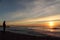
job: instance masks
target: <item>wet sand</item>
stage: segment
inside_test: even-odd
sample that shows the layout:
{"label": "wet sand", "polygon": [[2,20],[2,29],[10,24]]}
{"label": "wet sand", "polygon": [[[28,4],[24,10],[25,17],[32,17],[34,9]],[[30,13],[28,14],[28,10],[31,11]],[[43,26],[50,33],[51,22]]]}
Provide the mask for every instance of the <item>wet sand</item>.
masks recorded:
{"label": "wet sand", "polygon": [[15,33],[7,31],[5,33],[2,31],[0,31],[0,40],[59,40],[60,38],[56,37],[54,37],[46,35],[47,36],[43,35],[45,36],[34,36],[22,34]]}

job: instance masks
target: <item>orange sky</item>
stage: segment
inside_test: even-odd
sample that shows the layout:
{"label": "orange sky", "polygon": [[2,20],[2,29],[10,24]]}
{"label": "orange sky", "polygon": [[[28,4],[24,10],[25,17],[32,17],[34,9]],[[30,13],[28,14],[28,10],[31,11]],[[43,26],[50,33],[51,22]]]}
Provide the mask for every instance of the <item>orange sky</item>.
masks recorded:
{"label": "orange sky", "polygon": [[[57,20],[56,21],[60,20],[60,15],[53,15],[55,16],[50,16],[42,18],[38,18],[30,19],[21,20],[13,21],[11,22],[7,21],[7,25],[24,25],[35,24],[42,24],[43,22],[43,25],[45,21],[46,22]],[[59,22],[58,23],[59,25]]]}
{"label": "orange sky", "polygon": [[[0,14],[0,26],[4,20],[6,20],[6,24],[9,25],[28,25],[32,24],[30,25],[35,24],[33,25],[38,24],[36,25],[40,24],[44,24],[45,25],[49,23],[45,23],[45,22],[55,21],[53,20],[57,21],[60,20],[60,0],[20,0],[22,1],[18,0],[9,0],[11,1],[7,0],[6,1],[2,0],[4,1],[1,0],[0,5],[1,3],[0,11],[1,9]],[[59,24],[60,22],[56,23]],[[52,25],[51,23],[50,25]],[[56,22],[54,22],[54,23],[55,23]]]}

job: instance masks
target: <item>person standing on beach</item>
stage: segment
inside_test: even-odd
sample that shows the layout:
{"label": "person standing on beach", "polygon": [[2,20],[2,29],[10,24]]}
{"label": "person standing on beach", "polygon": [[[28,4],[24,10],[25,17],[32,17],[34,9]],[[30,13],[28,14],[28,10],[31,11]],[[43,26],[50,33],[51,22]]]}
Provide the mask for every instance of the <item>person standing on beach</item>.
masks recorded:
{"label": "person standing on beach", "polygon": [[3,25],[3,32],[5,32],[6,26],[5,22],[6,23],[4,20]]}

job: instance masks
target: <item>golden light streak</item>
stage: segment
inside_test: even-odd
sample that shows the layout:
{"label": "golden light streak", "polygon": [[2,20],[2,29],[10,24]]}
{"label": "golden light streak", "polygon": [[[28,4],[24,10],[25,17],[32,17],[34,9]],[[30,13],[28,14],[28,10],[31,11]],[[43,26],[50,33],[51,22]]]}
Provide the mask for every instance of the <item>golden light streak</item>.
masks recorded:
{"label": "golden light streak", "polygon": [[[35,24],[33,23],[38,24],[35,22],[41,21],[39,22],[44,21],[50,21],[60,19],[60,15],[53,15],[55,16],[51,16],[40,18],[33,18],[29,19],[19,20],[9,22],[7,23],[12,25],[12,24],[16,25],[21,24]],[[49,25],[52,26],[55,24],[53,22],[49,22]]]}

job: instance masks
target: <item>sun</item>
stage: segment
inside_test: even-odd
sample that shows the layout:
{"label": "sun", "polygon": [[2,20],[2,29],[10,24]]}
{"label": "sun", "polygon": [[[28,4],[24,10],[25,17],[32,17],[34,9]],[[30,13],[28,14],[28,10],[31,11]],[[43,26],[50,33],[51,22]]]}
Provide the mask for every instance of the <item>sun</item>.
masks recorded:
{"label": "sun", "polygon": [[51,22],[47,22],[49,23],[49,27],[52,28],[54,27],[54,22],[50,21]]}
{"label": "sun", "polygon": [[52,26],[54,25],[54,22],[49,22],[49,25]]}

